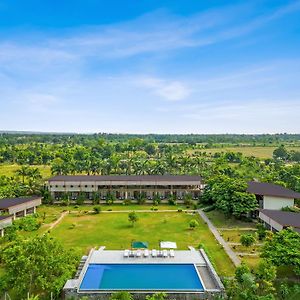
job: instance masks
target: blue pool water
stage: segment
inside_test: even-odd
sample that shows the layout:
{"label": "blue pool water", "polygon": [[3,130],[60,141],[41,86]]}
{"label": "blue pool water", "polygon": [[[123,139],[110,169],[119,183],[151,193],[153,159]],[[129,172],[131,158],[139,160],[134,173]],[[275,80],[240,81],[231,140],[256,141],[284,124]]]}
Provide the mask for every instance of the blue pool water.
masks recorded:
{"label": "blue pool water", "polygon": [[203,287],[196,270],[193,264],[90,264],[81,283],[80,289],[81,291],[86,290],[174,290],[197,291],[202,291]]}

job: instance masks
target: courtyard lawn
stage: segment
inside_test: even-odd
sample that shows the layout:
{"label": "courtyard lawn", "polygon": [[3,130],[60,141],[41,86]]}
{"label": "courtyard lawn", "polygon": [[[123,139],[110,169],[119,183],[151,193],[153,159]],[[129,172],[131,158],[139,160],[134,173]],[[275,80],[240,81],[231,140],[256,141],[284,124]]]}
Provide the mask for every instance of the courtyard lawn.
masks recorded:
{"label": "courtyard lawn", "polygon": [[254,256],[244,256],[242,257],[241,258],[242,262],[244,262],[252,269],[256,269],[261,259],[260,257]]}
{"label": "courtyard lawn", "polygon": [[220,233],[223,238],[226,242],[233,243],[240,243],[240,239],[241,235],[248,234],[255,234],[255,230],[248,230],[238,229],[236,230],[220,230]]}
{"label": "courtyard lawn", "polygon": [[[175,241],[179,249],[188,249],[189,246],[197,247],[202,244],[219,274],[225,276],[232,276],[234,272],[234,267],[229,258],[221,247],[214,238],[207,226],[197,214],[192,214],[175,212],[159,213],[154,212],[148,213],[141,213],[137,212],[139,219],[137,223],[132,227],[128,220],[128,213],[110,213],[90,214],[78,213],[74,212],[66,216],[56,227],[52,229],[50,234],[60,240],[66,247],[75,248],[79,248],[84,255],[93,247],[106,246],[107,249],[123,249],[130,248],[132,240],[140,240],[149,242],[149,247],[158,249],[160,240],[168,240]],[[189,229],[189,221],[194,218],[199,222],[199,226],[194,230]]]}
{"label": "courtyard lawn", "polygon": [[217,228],[238,228],[236,229],[243,228],[251,228],[255,229],[256,223],[251,221],[249,222],[241,220],[237,220],[236,218],[227,216],[223,213],[217,210],[214,210],[209,212],[205,212],[206,215]]}

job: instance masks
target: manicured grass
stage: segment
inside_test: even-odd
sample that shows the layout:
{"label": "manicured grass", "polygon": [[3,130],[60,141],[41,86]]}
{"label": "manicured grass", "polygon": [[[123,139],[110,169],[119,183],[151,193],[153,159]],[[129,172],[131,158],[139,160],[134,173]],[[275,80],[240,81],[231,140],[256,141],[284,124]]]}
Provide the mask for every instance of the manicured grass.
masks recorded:
{"label": "manicured grass", "polygon": [[244,256],[240,259],[244,262],[252,269],[256,269],[261,259],[260,257],[250,256]]}
{"label": "manicured grass", "polygon": [[[136,240],[148,241],[150,248],[158,248],[160,240],[168,240],[175,241],[180,249],[188,249],[188,246],[198,247],[201,243],[210,257],[219,274],[226,276],[233,276],[234,268],[228,256],[214,238],[207,226],[197,214],[192,214],[175,212],[163,213],[138,213],[139,220],[133,228],[128,221],[128,213],[107,213],[93,214],[75,213],[75,212],[68,215],[49,233],[60,240],[66,247],[75,248],[79,248],[83,254],[93,247],[97,247],[104,245],[108,249],[121,249],[130,248],[131,241]],[[189,229],[189,221],[196,218],[200,225],[194,230]]]}
{"label": "manicured grass", "polygon": [[[0,167],[0,176],[4,175],[9,177],[15,175],[15,171],[19,169],[22,166],[15,164],[1,164]],[[39,169],[41,174],[44,179],[51,177],[51,171],[50,166],[44,165],[34,165],[30,166],[33,168],[37,168]]]}
{"label": "manicured grass", "polygon": [[212,210],[214,211],[206,212],[207,217],[211,220],[214,225],[219,228],[237,228],[237,229],[242,227],[247,228],[255,228],[255,223],[250,221],[250,222],[239,220],[233,217],[229,217],[227,216],[223,213],[217,210]]}
{"label": "manicured grass", "polygon": [[249,247],[248,247],[241,245],[231,245],[231,248],[236,252],[254,253],[258,253],[260,248],[260,246],[258,245],[253,245]]}
{"label": "manicured grass", "polygon": [[101,210],[104,211],[124,211],[131,210],[129,211],[136,210],[155,210],[159,211],[164,210],[178,210],[179,208],[184,209],[188,209],[183,205],[184,206],[167,205],[163,204],[155,206],[151,204],[147,204],[143,205],[135,204],[126,205],[118,204],[109,205],[105,204],[97,204],[93,205],[72,205],[64,207],[65,206],[61,206],[61,208],[65,210],[78,211],[88,211],[92,210],[96,206],[100,206]]}
{"label": "manicured grass", "polygon": [[230,242],[239,243],[241,235],[246,234],[253,234],[256,232],[253,230],[224,230],[220,231],[221,236],[223,237],[226,242]]}

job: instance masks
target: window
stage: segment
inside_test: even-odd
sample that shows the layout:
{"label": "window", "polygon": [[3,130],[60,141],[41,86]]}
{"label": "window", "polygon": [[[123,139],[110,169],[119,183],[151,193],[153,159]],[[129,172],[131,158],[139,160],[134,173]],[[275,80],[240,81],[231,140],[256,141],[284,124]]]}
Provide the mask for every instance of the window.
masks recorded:
{"label": "window", "polygon": [[85,189],[86,188],[89,186],[85,185]]}
{"label": "window", "polygon": [[70,185],[71,188],[73,188],[73,185]]}

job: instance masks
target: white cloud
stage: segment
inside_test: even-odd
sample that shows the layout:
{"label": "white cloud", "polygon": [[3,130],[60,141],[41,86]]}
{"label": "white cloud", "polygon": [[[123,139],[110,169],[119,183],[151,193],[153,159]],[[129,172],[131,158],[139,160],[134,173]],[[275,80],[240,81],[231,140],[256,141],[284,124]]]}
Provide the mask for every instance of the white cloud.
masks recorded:
{"label": "white cloud", "polygon": [[174,101],[179,101],[184,99],[190,96],[191,92],[191,89],[187,87],[187,85],[183,83],[178,81],[174,81],[166,80],[155,78],[143,78],[143,79],[136,81],[142,86],[148,88],[155,94],[165,99],[165,100]]}

